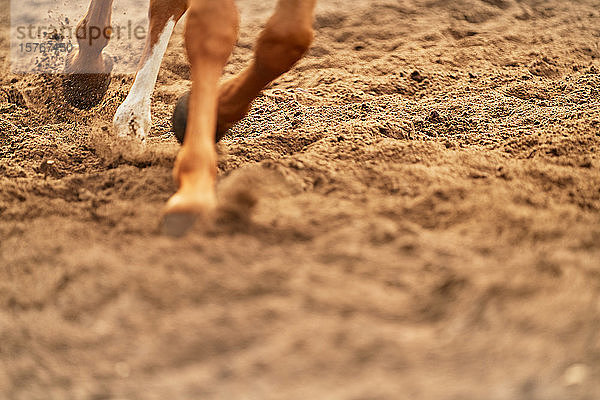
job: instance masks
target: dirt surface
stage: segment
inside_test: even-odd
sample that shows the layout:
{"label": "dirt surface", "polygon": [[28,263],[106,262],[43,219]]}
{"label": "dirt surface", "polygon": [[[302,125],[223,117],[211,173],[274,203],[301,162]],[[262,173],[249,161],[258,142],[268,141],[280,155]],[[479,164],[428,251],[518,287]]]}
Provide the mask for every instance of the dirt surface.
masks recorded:
{"label": "dirt surface", "polygon": [[[158,233],[158,213],[174,189],[170,170],[178,147],[170,131],[170,116],[177,97],[190,86],[180,25],[170,44],[153,99],[154,126],[147,150],[116,146],[111,139],[111,117],[132,83],[132,76],[115,76],[104,102],[88,112],[74,110],[62,100],[56,78],[11,74],[4,50],[0,83],[0,399],[462,399],[600,399],[600,6],[597,1],[527,0],[321,0],[317,13],[315,45],[305,59],[258,98],[250,114],[219,144],[219,211],[216,223],[199,226],[183,239],[164,237]],[[240,38],[225,75],[239,72],[252,56],[252,44],[274,2],[239,0],[243,21]],[[7,48],[7,13],[3,11],[2,47]]]}

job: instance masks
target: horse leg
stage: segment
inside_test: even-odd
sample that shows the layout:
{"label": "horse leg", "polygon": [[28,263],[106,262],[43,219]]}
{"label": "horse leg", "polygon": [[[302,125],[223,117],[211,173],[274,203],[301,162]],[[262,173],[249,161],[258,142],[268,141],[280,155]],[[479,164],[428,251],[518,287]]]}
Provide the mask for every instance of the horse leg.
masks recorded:
{"label": "horse leg", "polygon": [[187,9],[187,0],[151,0],[149,11],[150,26],[143,53],[138,68],[134,82],[124,102],[118,107],[113,120],[113,124],[116,134],[121,137],[132,136],[144,141],[149,133],[151,126],[151,96],[153,92],[162,60],[175,25]]}
{"label": "horse leg", "polygon": [[217,168],[217,157],[214,143],[217,124],[217,114],[219,94],[218,81],[235,44],[238,28],[238,14],[233,0],[191,0],[186,24],[185,43],[191,68],[192,88],[190,93],[185,141],[177,157],[174,170],[174,176],[179,186],[177,192],[169,199],[164,210],[163,221],[163,232],[172,235],[181,235],[192,225],[197,216],[211,217],[216,205],[215,183]]}

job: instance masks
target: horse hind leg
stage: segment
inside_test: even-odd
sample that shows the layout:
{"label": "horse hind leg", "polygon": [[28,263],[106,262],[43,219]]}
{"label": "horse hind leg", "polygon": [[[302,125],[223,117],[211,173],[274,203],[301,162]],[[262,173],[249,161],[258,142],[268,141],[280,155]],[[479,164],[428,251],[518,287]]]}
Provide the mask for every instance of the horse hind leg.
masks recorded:
{"label": "horse hind leg", "polygon": [[157,79],[159,71],[167,46],[175,25],[187,9],[187,2],[183,0],[151,0],[149,11],[150,26],[143,53],[138,68],[134,82],[124,102],[118,107],[113,120],[113,126],[118,137],[135,137],[144,142],[151,128],[151,98]]}
{"label": "horse hind leg", "polygon": [[66,100],[75,107],[83,109],[88,109],[98,104],[105,95],[111,80],[110,74],[113,66],[112,59],[103,55],[102,51],[109,41],[111,32],[110,24],[111,20],[112,0],[92,0],[86,13],[76,27],[76,35],[79,47],[68,55],[64,71],[63,87]]}

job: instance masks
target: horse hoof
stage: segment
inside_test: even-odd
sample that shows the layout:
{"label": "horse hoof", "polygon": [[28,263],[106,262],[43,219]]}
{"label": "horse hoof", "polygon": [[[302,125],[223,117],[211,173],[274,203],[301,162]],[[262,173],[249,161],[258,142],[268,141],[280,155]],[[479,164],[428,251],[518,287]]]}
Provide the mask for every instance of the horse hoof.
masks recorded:
{"label": "horse hoof", "polygon": [[111,74],[113,63],[110,57],[103,56],[104,66],[104,71],[99,73],[68,73],[63,76],[63,88],[64,96],[68,103],[77,108],[86,110],[91,108],[100,103],[107,91],[111,81]]}
{"label": "horse hoof", "polygon": [[175,109],[172,116],[172,127],[176,138],[180,144],[183,144],[184,140],[187,123],[188,111],[189,97],[190,93],[188,91],[178,99]]}
{"label": "horse hoof", "polygon": [[175,237],[181,237],[185,235],[194,225],[196,221],[197,217],[195,214],[189,213],[169,213],[171,214],[166,214],[162,217],[161,226],[161,233],[168,236]]}

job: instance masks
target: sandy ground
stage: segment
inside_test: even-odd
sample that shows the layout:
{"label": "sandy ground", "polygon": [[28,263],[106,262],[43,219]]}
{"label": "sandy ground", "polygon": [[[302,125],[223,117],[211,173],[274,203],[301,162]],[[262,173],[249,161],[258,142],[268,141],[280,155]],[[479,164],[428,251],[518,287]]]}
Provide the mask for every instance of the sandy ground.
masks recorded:
{"label": "sandy ground", "polygon": [[[158,233],[158,212],[174,190],[170,170],[178,147],[170,132],[170,117],[176,98],[189,87],[189,71],[182,48],[182,27],[172,39],[153,99],[154,126],[148,150],[118,149],[111,140],[110,118],[132,83],[132,76],[115,76],[103,104],[87,112],[72,109],[62,100],[56,78],[11,74],[4,50],[0,80],[0,399],[341,399],[345,400],[414,399],[600,399],[600,5],[597,1],[527,0],[320,0],[315,44],[307,58],[258,98],[250,114],[219,144],[219,193],[221,204],[217,223],[200,226],[183,239],[165,238]],[[238,71],[250,60],[252,44],[273,2],[239,0],[244,23],[226,77]],[[1,37],[3,49],[8,43],[6,28]]]}

